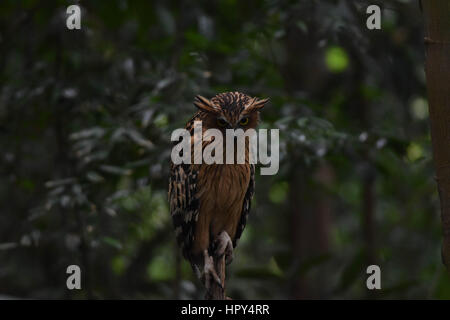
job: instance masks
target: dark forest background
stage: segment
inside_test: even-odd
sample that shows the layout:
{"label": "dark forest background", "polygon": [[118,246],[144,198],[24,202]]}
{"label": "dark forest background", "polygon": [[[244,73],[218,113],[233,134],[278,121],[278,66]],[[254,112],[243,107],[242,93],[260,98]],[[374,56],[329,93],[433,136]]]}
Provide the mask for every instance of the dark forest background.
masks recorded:
{"label": "dark forest background", "polygon": [[[135,298],[140,299],[203,298],[203,289],[188,265],[178,254],[167,203],[170,133],[183,126],[196,110],[192,102],[196,93],[208,97],[224,91],[239,91],[271,100],[262,113],[262,127],[280,129],[281,170],[274,176],[257,176],[256,193],[249,222],[227,275],[228,295],[235,299],[360,298],[398,299],[409,298],[450,298],[450,283],[441,262],[439,204],[432,163],[424,69],[423,20],[418,1],[355,1],[351,0],[179,1],[73,1],[1,0],[0,11],[0,298]],[[366,8],[370,3],[382,6],[382,30],[366,29]],[[82,290],[66,290],[66,267],[77,263],[82,269]],[[373,292],[366,289],[366,267],[371,264],[380,265],[382,290]],[[67,5],[79,3],[82,9],[82,30],[66,29]]]}

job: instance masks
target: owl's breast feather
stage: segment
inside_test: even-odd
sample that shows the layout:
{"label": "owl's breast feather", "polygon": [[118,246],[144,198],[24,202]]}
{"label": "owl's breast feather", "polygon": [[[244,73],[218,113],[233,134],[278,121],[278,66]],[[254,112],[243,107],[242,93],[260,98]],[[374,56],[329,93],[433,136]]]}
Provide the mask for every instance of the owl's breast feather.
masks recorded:
{"label": "owl's breast feather", "polygon": [[225,165],[227,164],[207,165],[200,165],[199,176],[199,184],[200,216],[208,216],[211,230],[213,237],[225,229],[232,239],[233,238],[242,213],[243,202],[250,178],[250,166],[247,164],[235,164]]}

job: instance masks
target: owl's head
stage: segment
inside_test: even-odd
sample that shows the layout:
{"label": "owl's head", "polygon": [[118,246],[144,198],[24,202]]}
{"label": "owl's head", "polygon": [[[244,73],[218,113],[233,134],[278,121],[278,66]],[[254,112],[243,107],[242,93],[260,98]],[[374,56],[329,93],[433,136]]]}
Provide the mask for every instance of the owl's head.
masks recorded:
{"label": "owl's head", "polygon": [[253,98],[239,92],[228,92],[218,94],[209,100],[199,95],[195,97],[194,105],[200,110],[204,112],[203,125],[207,128],[216,128],[222,131],[226,129],[243,129],[244,131],[250,128],[254,128],[257,126],[259,118],[259,112],[264,106],[268,99],[261,99]]}

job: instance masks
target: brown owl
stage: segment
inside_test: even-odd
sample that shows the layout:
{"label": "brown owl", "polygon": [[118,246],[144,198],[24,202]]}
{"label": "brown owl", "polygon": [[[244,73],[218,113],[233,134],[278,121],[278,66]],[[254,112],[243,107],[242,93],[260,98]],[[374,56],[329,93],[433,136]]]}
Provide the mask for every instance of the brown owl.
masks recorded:
{"label": "brown owl", "polygon": [[[254,181],[255,169],[246,155],[244,164],[171,164],[171,171],[169,185],[169,194],[170,210],[178,243],[184,256],[191,264],[208,289],[211,281],[221,282],[214,268],[212,256],[221,256],[225,255],[227,264],[231,262],[233,255],[233,250],[245,227],[250,209],[252,199],[254,192]],[[215,128],[225,133],[225,129],[243,129],[244,131],[257,126],[259,118],[259,111],[269,99],[260,100],[238,92],[220,93],[210,100],[198,95],[193,104],[199,109],[192,119],[187,123],[186,128],[190,133],[192,150],[194,142],[194,121],[202,121],[202,128],[203,132],[208,129]],[[210,142],[202,142],[203,149]]]}

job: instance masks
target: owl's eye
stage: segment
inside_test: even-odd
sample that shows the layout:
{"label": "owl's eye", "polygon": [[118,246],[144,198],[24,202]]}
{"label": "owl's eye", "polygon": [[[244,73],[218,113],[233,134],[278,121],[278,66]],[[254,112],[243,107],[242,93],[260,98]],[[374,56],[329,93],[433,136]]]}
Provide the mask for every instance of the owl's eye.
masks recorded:
{"label": "owl's eye", "polygon": [[223,119],[222,118],[218,118],[217,120],[217,124],[221,127],[223,127],[227,126],[227,122]]}
{"label": "owl's eye", "polygon": [[244,118],[240,120],[240,125],[244,126],[248,124],[249,120],[249,118]]}

